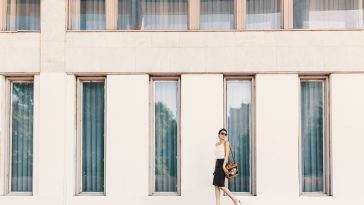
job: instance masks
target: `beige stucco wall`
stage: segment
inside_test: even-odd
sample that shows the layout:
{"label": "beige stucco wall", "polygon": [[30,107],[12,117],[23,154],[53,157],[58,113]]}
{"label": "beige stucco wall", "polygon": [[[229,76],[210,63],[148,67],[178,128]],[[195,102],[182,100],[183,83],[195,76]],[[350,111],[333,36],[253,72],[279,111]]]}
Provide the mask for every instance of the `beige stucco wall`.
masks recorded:
{"label": "beige stucco wall", "polygon": [[219,73],[226,72],[241,73],[307,72],[311,73],[322,72],[364,72],[364,59],[362,55],[364,51],[364,31],[283,31],[261,32],[65,32],[63,27],[57,32],[42,30],[42,34],[36,33],[0,33],[1,52],[0,72],[37,72],[41,71],[77,73],[105,73],[109,72],[116,73],[169,73],[173,72],[184,73],[198,72]]}
{"label": "beige stucco wall", "polygon": [[15,73],[25,73],[40,72],[40,33],[0,33],[0,72]]}
{"label": "beige stucco wall", "polygon": [[82,33],[72,32],[66,34],[66,72],[158,72],[211,72],[215,73],[228,72],[246,73],[283,71],[288,72],[364,71],[364,59],[361,55],[364,51],[364,31],[283,31],[281,32],[159,32],[124,32],[94,33],[86,32]]}
{"label": "beige stucco wall", "polygon": [[[4,191],[4,140],[6,136],[4,124],[5,86],[5,77],[16,74],[35,75],[35,92],[34,179],[34,196],[0,196],[0,204],[12,205],[27,204],[82,205],[105,204],[162,205],[209,204],[214,202],[214,194],[211,186],[212,148],[217,131],[223,124],[223,74],[256,74],[256,130],[257,196],[239,196],[245,204],[308,204],[319,205],[364,204],[364,198],[361,193],[364,186],[363,173],[364,137],[364,74],[364,31],[277,31],[217,32],[66,32],[66,1],[42,1],[42,33],[0,32],[0,104],[1,108],[0,127],[0,193]],[[330,73],[331,109],[333,197],[317,197],[299,196],[299,114],[299,78],[300,73]],[[148,196],[149,124],[149,75],[162,73],[181,74],[181,164],[181,196],[158,197]],[[74,74],[94,73],[107,75],[106,196],[88,197],[75,195],[75,122],[76,79]],[[129,164],[136,168],[131,176],[129,170]],[[223,196],[223,204],[229,204],[228,198]],[[201,171],[196,174],[194,170],[197,165]]]}

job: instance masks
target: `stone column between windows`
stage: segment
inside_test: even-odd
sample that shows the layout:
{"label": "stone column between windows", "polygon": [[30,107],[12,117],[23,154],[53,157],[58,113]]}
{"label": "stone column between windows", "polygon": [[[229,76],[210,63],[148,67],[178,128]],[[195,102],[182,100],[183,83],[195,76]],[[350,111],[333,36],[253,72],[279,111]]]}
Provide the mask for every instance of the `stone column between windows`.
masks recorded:
{"label": "stone column between windows", "polygon": [[241,30],[245,28],[246,18],[246,0],[235,0],[234,3],[235,27],[237,30]]}
{"label": "stone column between windows", "polygon": [[65,47],[66,25],[66,16],[67,12],[66,7],[66,1],[42,1],[41,6],[41,12],[42,10],[41,19],[41,30],[40,34],[41,38],[41,49],[40,68],[41,72],[65,72]]}
{"label": "stone column between windows", "polygon": [[118,9],[118,0],[106,0],[105,2],[106,6],[105,4],[106,10],[105,8],[106,22],[106,30],[116,30],[117,28]]}
{"label": "stone column between windows", "polygon": [[286,29],[292,29],[293,27],[293,0],[281,0],[281,28]]}
{"label": "stone column between windows", "polygon": [[199,29],[200,5],[200,1],[194,0],[190,0],[188,1],[189,19],[189,30],[197,30]]}
{"label": "stone column between windows", "polygon": [[364,1],[360,0],[358,2],[358,13],[359,23],[358,28],[363,28],[364,24],[364,20],[363,7],[363,2]]}
{"label": "stone column between windows", "polygon": [[0,1],[0,12],[1,10],[0,14],[1,12],[0,17],[0,31],[4,31],[6,29],[5,25],[6,21],[6,1]]}

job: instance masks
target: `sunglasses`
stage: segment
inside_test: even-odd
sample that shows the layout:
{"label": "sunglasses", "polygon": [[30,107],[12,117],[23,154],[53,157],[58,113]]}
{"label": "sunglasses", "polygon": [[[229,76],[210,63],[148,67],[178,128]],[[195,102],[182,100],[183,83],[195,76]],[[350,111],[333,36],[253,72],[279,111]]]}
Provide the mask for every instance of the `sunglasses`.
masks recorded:
{"label": "sunglasses", "polygon": [[227,133],[222,132],[222,133],[219,134],[223,135],[227,136]]}

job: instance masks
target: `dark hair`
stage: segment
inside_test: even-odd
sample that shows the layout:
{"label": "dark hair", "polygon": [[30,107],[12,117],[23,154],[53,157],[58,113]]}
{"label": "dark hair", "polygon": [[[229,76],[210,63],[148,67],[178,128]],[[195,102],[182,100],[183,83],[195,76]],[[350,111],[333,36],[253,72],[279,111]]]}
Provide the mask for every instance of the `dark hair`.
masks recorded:
{"label": "dark hair", "polygon": [[225,131],[227,134],[227,131],[224,127],[223,129],[219,130],[218,134],[219,134],[223,131]]}

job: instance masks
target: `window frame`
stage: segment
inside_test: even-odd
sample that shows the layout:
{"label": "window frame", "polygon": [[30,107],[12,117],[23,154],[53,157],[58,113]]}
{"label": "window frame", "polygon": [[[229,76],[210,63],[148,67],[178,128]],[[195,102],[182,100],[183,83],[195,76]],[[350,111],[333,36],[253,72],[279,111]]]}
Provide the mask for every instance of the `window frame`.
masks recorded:
{"label": "window frame", "polygon": [[[150,138],[149,149],[150,152],[149,157],[149,196],[181,196],[181,133],[181,76],[151,76],[149,79],[149,90],[150,108],[149,106],[150,112],[150,129],[149,140]],[[155,118],[154,99],[155,89],[154,82],[160,80],[177,80],[177,117],[176,115],[177,123],[177,178],[176,180],[177,192],[156,192],[155,189],[155,137],[154,133],[155,129]]]}
{"label": "window frame", "polygon": [[[34,162],[35,162],[34,158],[35,150],[36,122],[35,118],[36,96],[35,90],[36,86],[34,77],[7,77],[5,80],[5,90],[6,88],[5,95],[5,129],[6,137],[4,138],[5,166],[4,165],[5,172],[4,177],[5,175],[4,186],[4,194],[8,196],[33,196],[35,185],[34,178],[35,167]],[[14,82],[32,82],[33,84],[33,135],[32,144],[33,148],[32,159],[32,192],[11,192],[11,180],[12,174],[11,176],[12,148],[12,90]]]}
{"label": "window frame", "polygon": [[[224,96],[223,107],[223,119],[224,127],[228,129],[227,124],[227,81],[232,80],[249,80],[251,83],[251,107],[249,117],[250,115],[250,124],[249,122],[250,130],[250,134],[249,138],[250,142],[249,148],[250,146],[250,155],[249,159],[250,173],[250,192],[233,192],[235,195],[240,196],[256,196],[256,139],[255,135],[256,131],[255,114],[255,77],[253,76],[230,76],[226,75],[228,76],[224,76],[224,91],[223,98]],[[229,182],[226,178],[225,181],[226,185],[227,183],[227,187]],[[225,192],[224,195],[226,196]]]}
{"label": "window frame", "polygon": [[[329,76],[322,75],[318,76],[312,75],[304,75],[299,77],[299,104],[298,108],[299,118],[299,141],[298,146],[299,154],[298,152],[299,160],[299,196],[332,196],[332,156],[331,149],[332,151],[331,138],[331,109],[330,102],[331,98],[330,91],[330,80]],[[302,126],[301,128],[302,118],[301,120],[302,115],[301,108],[302,108],[301,99],[301,82],[305,81],[314,81],[312,82],[322,81],[324,88],[323,98],[324,102],[323,116],[324,122],[324,132],[323,141],[324,145],[323,147],[324,161],[323,165],[324,165],[324,192],[303,192],[302,188],[303,178],[302,180],[303,175],[302,170],[303,165],[302,164]]]}
{"label": "window frame", "polygon": [[[106,171],[106,167],[107,159],[106,161],[107,135],[106,127],[107,115],[107,77],[77,77],[76,88],[76,147],[75,170],[75,187],[74,196],[106,196],[106,181],[107,183],[106,176],[107,172]],[[104,82],[104,192],[83,192],[82,189],[82,99],[83,95],[82,84],[84,82]]]}

